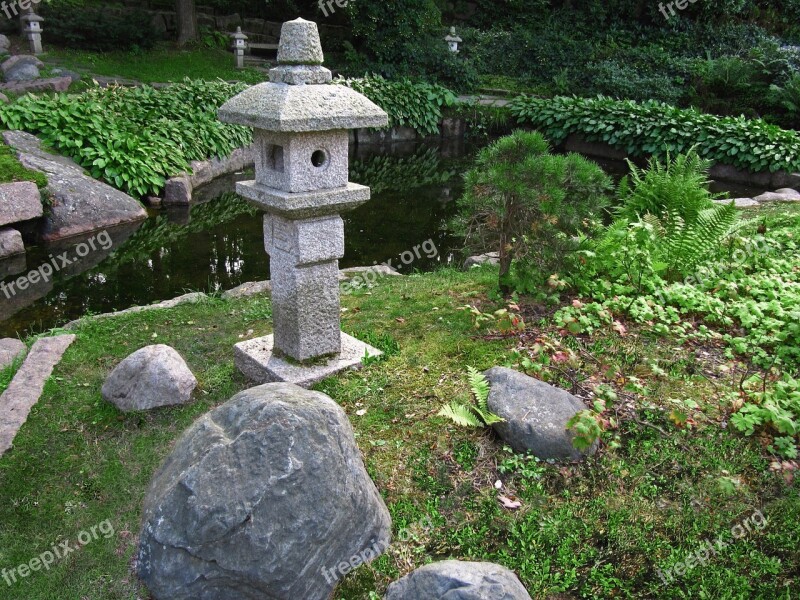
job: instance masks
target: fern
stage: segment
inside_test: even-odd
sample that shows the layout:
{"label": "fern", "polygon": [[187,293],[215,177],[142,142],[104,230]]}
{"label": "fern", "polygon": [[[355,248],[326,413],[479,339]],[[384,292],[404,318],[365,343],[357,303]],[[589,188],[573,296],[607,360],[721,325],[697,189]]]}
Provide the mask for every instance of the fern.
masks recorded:
{"label": "fern", "polygon": [[639,169],[631,163],[630,180],[624,180],[619,187],[619,194],[624,203],[617,211],[618,218],[634,221],[639,219],[651,226],[657,240],[656,259],[665,265],[667,279],[674,279],[686,275],[715,253],[722,242],[740,227],[739,213],[733,205],[717,205],[712,202],[720,197],[710,192],[708,174],[710,162],[702,158],[692,149],[686,154],[671,159],[668,155],[665,163],[655,158],[651,159],[646,169]]}
{"label": "fern", "polygon": [[448,405],[446,405],[436,414],[450,419],[459,426],[475,428],[485,426],[490,426],[505,420],[491,412],[488,407],[488,399],[490,391],[490,385],[482,373],[470,366],[468,370],[468,382],[475,401],[475,405],[467,404],[461,404],[454,400]]}
{"label": "fern", "polygon": [[439,416],[447,417],[460,426],[476,428],[484,425],[474,413],[471,406],[457,403],[454,399],[449,405],[445,405],[437,414]]}

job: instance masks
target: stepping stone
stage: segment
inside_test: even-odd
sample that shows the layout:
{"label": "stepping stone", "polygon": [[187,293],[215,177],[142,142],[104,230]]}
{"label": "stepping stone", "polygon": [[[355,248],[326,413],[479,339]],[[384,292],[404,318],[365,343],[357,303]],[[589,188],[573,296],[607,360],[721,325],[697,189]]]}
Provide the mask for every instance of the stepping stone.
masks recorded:
{"label": "stepping stone", "polygon": [[27,358],[4,393],[0,397],[0,457],[12,447],[15,436],[28,417],[31,409],[38,401],[54,368],[60,361],[65,352],[75,339],[76,335],[65,335],[39,339],[33,346]]}
{"label": "stepping stone", "polygon": [[19,340],[14,338],[0,339],[0,370],[4,369],[13,363],[16,358],[24,354],[26,350],[25,344]]}

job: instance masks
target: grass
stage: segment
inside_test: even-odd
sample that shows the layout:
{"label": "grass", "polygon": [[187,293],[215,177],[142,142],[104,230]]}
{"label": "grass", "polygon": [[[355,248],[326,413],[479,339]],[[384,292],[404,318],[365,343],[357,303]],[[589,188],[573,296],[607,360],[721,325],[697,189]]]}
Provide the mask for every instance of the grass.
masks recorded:
{"label": "grass", "polygon": [[[494,293],[496,270],[485,268],[465,273],[450,271],[381,280],[375,288],[343,296],[343,329],[386,350],[387,358],[360,371],[327,380],[316,387],[333,397],[350,416],[368,470],[392,513],[395,541],[384,556],[346,576],[335,595],[335,600],[361,600],[382,592],[390,581],[429,561],[451,557],[498,562],[516,571],[534,598],[792,598],[800,594],[800,496],[796,482],[773,472],[760,444],[724,429],[730,408],[719,404],[720,391],[733,385],[736,364],[713,351],[650,336],[647,330],[560,338],[534,306],[521,305],[530,326],[525,336],[488,335],[475,329],[464,304],[477,305],[486,313],[500,307]],[[148,596],[131,571],[146,485],[176,438],[198,417],[248,386],[233,366],[231,346],[252,330],[255,337],[269,333],[271,309],[268,297],[230,301],[213,298],[200,304],[85,322],[8,455],[0,459],[0,570],[24,563],[58,543],[109,519],[116,534],[98,539],[51,567],[9,587],[0,579],[0,597],[10,600],[66,598],[131,600]],[[647,382],[647,394],[620,393],[620,426],[614,433],[616,441],[582,464],[555,465],[512,454],[488,431],[461,429],[434,415],[450,399],[467,399],[466,366],[482,369],[519,362],[513,351],[541,342],[561,344],[583,358],[568,369],[548,368],[541,377],[576,392],[593,382],[609,380],[621,389],[632,378]],[[134,350],[153,343],[172,344],[185,358],[200,382],[191,405],[140,414],[121,414],[102,400],[99,390],[110,369]],[[661,585],[657,574],[723,534],[730,546],[668,587]],[[691,426],[676,427],[668,418],[671,398],[693,399],[698,405]],[[767,527],[731,541],[731,528],[749,518],[758,509],[768,518]],[[519,511],[505,510],[498,501],[497,480],[503,483],[502,493],[523,503]]]}
{"label": "grass", "polygon": [[151,51],[105,53],[59,48],[49,52],[48,59],[55,58],[58,65],[70,69],[89,72],[94,75],[132,79],[145,83],[178,82],[186,78],[212,80],[217,79],[242,81],[254,84],[267,80],[266,74],[250,68],[235,69],[232,51],[220,49],[197,48],[182,50],[168,44],[160,44]]}
{"label": "grass", "polygon": [[47,184],[46,174],[25,168],[18,160],[13,150],[8,146],[0,144],[0,183],[4,183],[30,181],[36,183],[39,188],[44,188]]}

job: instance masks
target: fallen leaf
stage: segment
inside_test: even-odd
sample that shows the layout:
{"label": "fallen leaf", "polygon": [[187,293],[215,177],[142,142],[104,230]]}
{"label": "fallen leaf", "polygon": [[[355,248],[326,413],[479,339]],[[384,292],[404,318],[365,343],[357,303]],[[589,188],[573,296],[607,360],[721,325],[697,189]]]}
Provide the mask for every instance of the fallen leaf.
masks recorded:
{"label": "fallen leaf", "polygon": [[362,409],[357,411],[356,410],[356,415],[359,416],[363,416],[367,413],[367,409]]}
{"label": "fallen leaf", "polygon": [[522,506],[521,502],[513,500],[503,495],[499,495],[498,500],[500,501],[504,508],[511,510],[516,510]]}

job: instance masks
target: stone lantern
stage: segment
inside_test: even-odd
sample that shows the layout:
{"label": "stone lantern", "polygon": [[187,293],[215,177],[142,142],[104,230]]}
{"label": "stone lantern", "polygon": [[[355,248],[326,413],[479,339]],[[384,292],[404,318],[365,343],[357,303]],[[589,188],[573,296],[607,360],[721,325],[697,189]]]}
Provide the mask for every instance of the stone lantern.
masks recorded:
{"label": "stone lantern", "polygon": [[33,13],[22,16],[22,19],[26,24],[24,31],[27,35],[29,41],[32,54],[38,55],[43,53],[41,37],[42,30],[41,23],[44,19],[40,16]]}
{"label": "stone lantern", "polygon": [[456,32],[456,28],[454,26],[450,28],[449,36],[448,34],[445,38],[445,40],[448,44],[451,52],[455,53],[459,53],[459,45],[463,40],[457,36]]}
{"label": "stone lantern", "polygon": [[242,32],[241,27],[237,27],[236,32],[232,35],[233,41],[233,49],[237,68],[244,68],[244,56],[247,45],[248,36],[247,36]]}
{"label": "stone lantern", "polygon": [[270,258],[274,335],[237,344],[235,348],[235,365],[255,382],[285,381],[307,386],[346,368],[359,367],[364,356],[378,356],[380,352],[340,331],[340,300],[338,260],[344,256],[344,224],[340,214],[370,200],[370,188],[348,182],[348,129],[387,127],[388,115],[362,95],[343,85],[331,84],[331,72],[322,66],[323,56],[317,24],[300,19],[283,24],[278,52],[278,66],[270,71],[270,82],[253,86],[221,106],[218,114],[221,121],[253,127],[256,152],[256,180],[237,183],[237,192],[265,211],[265,246]]}

